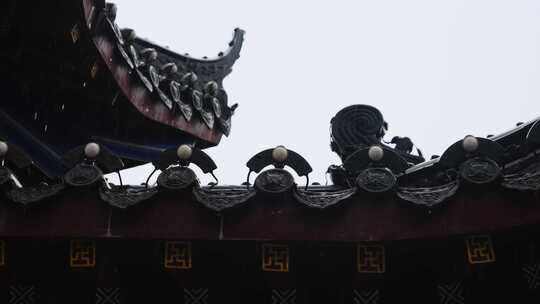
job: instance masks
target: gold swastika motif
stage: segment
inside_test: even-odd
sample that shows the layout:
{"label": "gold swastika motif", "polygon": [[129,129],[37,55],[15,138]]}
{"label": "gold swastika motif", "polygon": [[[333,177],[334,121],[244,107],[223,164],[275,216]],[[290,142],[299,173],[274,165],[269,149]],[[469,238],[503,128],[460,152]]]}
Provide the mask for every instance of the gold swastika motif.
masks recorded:
{"label": "gold swastika motif", "polygon": [[0,267],[1,267],[5,266],[6,262],[6,242],[2,240],[0,242]]}
{"label": "gold swastika motif", "polygon": [[384,273],[386,269],[385,250],[384,246],[380,245],[371,245],[359,244],[357,247],[357,271],[360,273]]}
{"label": "gold swastika motif", "polygon": [[70,246],[70,266],[73,268],[90,268],[95,267],[96,261],[96,250],[94,241],[84,240],[72,240]]}
{"label": "gold swastika motif", "polygon": [[473,264],[486,263],[495,262],[495,254],[491,240],[490,236],[484,235],[478,236],[471,236],[466,238],[466,244],[469,264]]}
{"label": "gold swastika motif", "polygon": [[164,260],[164,267],[167,269],[192,269],[192,260],[191,243],[187,242],[169,241],[165,243]]}
{"label": "gold swastika motif", "polygon": [[262,270],[270,272],[289,272],[289,248],[287,245],[267,244],[262,244]]}

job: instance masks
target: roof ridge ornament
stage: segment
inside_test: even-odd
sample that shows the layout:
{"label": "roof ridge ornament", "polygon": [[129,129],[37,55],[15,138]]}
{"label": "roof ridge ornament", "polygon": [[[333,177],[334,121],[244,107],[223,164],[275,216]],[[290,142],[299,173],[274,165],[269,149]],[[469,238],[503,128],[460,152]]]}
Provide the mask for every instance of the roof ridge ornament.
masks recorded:
{"label": "roof ridge ornament", "polygon": [[466,135],[463,140],[458,141],[449,147],[442,155],[438,164],[444,169],[450,169],[458,168],[461,177],[467,181],[476,184],[486,184],[492,182],[500,176],[505,150],[503,146],[490,139]]}
{"label": "roof ridge ornament", "polygon": [[[382,113],[375,107],[363,104],[359,104],[346,107],[339,111],[331,120],[331,149],[341,157],[342,166],[330,166],[328,170],[335,184],[349,187],[359,182],[368,188],[366,182],[377,176],[381,177],[388,176],[380,181],[386,180],[389,184],[377,190],[371,189],[378,193],[383,188],[387,190],[393,187],[395,183],[396,174],[401,174],[410,166],[424,161],[421,151],[417,149],[418,156],[412,154],[414,143],[407,137],[394,136],[389,143],[384,142],[383,138],[388,128],[388,124],[384,119]],[[368,167],[379,167],[371,172],[365,171]],[[362,173],[362,177],[359,181],[357,177]],[[385,166],[389,171],[380,169]],[[395,144],[394,148],[388,144]]]}
{"label": "roof ridge ornament", "polygon": [[203,173],[209,173],[216,180],[211,186],[216,186],[219,182],[213,171],[218,168],[210,156],[201,150],[188,144],[184,144],[175,149],[168,149],[162,152],[153,162],[155,168],[148,177],[146,183],[147,189],[150,178],[158,170],[162,171],[158,178],[157,182],[160,187],[171,190],[175,190],[184,189],[198,184],[196,175],[188,166],[193,164],[199,167]]}
{"label": "roof ridge ornament", "polygon": [[123,184],[120,171],[125,166],[120,158],[119,158],[106,148],[96,143],[91,142],[83,146],[76,147],[63,156],[62,160],[65,166],[70,169],[64,174],[64,181],[69,185],[74,187],[91,186],[95,185],[99,180],[103,180],[103,171],[107,172],[115,172],[118,176],[121,185]]}
{"label": "roof ridge ornament", "polygon": [[258,153],[249,160],[246,165],[249,169],[246,184],[249,188],[250,183],[249,179],[252,172],[258,173],[267,166],[273,165],[274,169],[267,170],[258,175],[254,185],[261,191],[271,193],[281,193],[291,189],[294,184],[294,179],[291,174],[284,169],[285,166],[292,168],[298,175],[306,177],[306,190],[309,184],[309,173],[313,171],[310,165],[300,154],[281,145],[272,149],[268,149]]}

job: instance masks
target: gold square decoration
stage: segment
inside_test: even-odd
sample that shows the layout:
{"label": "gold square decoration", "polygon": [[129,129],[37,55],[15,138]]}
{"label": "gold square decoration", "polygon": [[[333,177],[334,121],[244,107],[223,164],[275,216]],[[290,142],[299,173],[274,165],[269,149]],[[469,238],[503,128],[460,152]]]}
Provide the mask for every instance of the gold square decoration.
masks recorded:
{"label": "gold square decoration", "polygon": [[96,261],[96,249],[94,241],[86,240],[72,240],[70,246],[70,266],[73,268],[90,268],[95,267]]}
{"label": "gold square decoration", "polygon": [[170,241],[165,242],[164,255],[164,267],[167,269],[192,269],[192,259],[191,242]]}
{"label": "gold square decoration", "polygon": [[289,248],[287,245],[271,244],[262,244],[262,270],[269,272],[289,272],[289,260],[290,262]]}
{"label": "gold square decoration", "polygon": [[360,273],[371,273],[376,274],[385,273],[386,269],[385,249],[384,246],[375,244],[359,244],[357,247],[357,271]]}
{"label": "gold square decoration", "polygon": [[470,236],[465,239],[467,250],[468,260],[470,264],[474,264],[487,263],[495,262],[496,259],[494,250],[491,239],[488,235],[478,235],[476,236]]}

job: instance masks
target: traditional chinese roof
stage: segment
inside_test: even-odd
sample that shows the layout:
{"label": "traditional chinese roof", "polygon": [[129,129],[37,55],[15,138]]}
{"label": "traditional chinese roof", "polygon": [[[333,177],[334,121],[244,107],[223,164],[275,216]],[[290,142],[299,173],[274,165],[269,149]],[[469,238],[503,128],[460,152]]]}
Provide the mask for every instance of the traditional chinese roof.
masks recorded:
{"label": "traditional chinese roof", "polygon": [[[408,136],[383,140],[389,127],[381,112],[371,105],[352,105],[339,111],[331,121],[331,149],[339,155],[342,163],[328,166],[331,185],[309,184],[310,163],[291,147],[278,146],[261,151],[237,168],[247,171],[247,181],[239,185],[221,185],[214,172],[218,165],[201,149],[218,143],[222,134],[228,135],[233,106],[229,107],[222,83],[239,54],[244,32],[236,29],[229,50],[212,59],[197,59],[178,54],[135,36],[133,31],[115,25],[116,6],[98,0],[62,1],[58,3],[4,0],[5,9],[0,11],[0,38],[13,43],[0,50],[5,97],[0,102],[0,303],[33,303],[34,295],[43,302],[58,303],[92,302],[143,303],[174,299],[177,303],[217,303],[216,299],[250,303],[430,303],[497,302],[537,302],[540,277],[539,229],[540,219],[540,117],[499,135],[484,138],[465,134],[439,155],[427,160]],[[121,170],[141,162],[151,162],[155,169],[142,185],[123,185]],[[192,166],[216,179],[210,185],[201,184]],[[106,173],[117,173],[120,183],[109,183]],[[293,179],[292,170],[302,179]],[[66,13],[57,15],[59,6]]]}

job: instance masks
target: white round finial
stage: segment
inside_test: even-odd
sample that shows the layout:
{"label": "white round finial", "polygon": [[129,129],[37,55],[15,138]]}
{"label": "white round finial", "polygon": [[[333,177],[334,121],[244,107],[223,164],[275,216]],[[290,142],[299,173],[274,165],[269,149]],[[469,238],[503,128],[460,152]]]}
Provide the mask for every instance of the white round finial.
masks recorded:
{"label": "white round finial", "polygon": [[100,148],[99,144],[95,143],[88,143],[85,147],[84,149],[84,153],[87,158],[92,159],[96,158],[100,153]]}
{"label": "white round finial", "polygon": [[466,152],[471,153],[477,150],[479,145],[478,139],[476,137],[469,135],[463,139],[462,144],[463,148]]}
{"label": "white round finial", "polygon": [[177,150],[177,155],[180,160],[182,160],[186,161],[190,159],[192,155],[192,149],[189,145],[183,144],[185,145],[180,145]]}
{"label": "white round finial", "polygon": [[369,158],[373,161],[381,161],[384,156],[384,151],[380,146],[374,145],[369,148],[368,154]]}
{"label": "white round finial", "polygon": [[2,141],[0,141],[0,157],[2,157],[6,156],[7,153],[9,148],[8,147],[7,143]]}
{"label": "white round finial", "polygon": [[277,146],[272,152],[272,156],[273,160],[277,163],[281,163],[285,162],[288,156],[288,150],[283,146]]}

